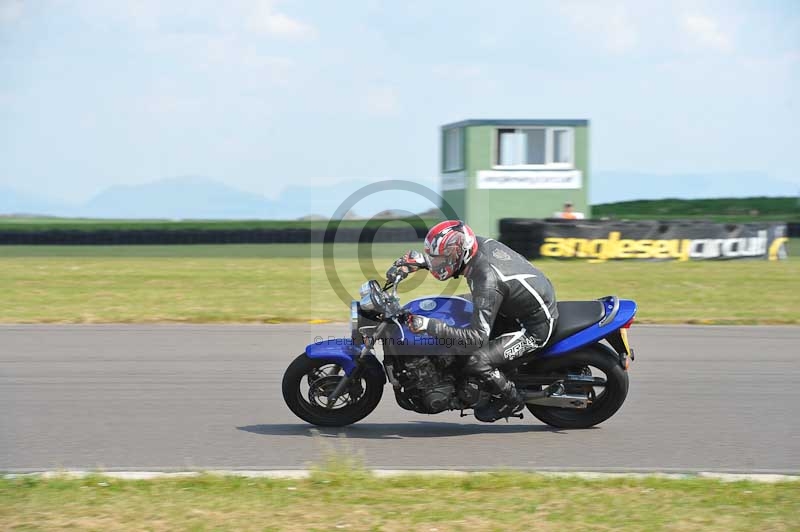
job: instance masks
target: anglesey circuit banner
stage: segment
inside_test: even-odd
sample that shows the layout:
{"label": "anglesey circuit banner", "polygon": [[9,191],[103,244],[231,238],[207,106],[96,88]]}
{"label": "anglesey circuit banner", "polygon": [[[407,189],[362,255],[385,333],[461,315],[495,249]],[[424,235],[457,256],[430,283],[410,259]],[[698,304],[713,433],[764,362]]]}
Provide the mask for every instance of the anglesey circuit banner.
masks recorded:
{"label": "anglesey circuit banner", "polygon": [[787,229],[785,224],[728,224],[686,221],[640,221],[632,222],[581,220],[562,221],[505,219],[501,221],[501,240],[528,258],[547,257],[571,259],[612,260],[722,260],[752,258],[775,260],[786,258]]}

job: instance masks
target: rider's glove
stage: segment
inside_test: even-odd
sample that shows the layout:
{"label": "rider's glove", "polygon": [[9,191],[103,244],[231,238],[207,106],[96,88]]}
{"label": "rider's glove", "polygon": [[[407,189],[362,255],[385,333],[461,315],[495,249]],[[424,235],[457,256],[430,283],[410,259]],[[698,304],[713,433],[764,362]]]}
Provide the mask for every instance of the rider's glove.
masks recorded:
{"label": "rider's glove", "polygon": [[406,278],[409,273],[409,269],[405,266],[393,265],[386,271],[386,279],[392,282],[395,282],[395,279],[399,277],[401,280]]}
{"label": "rider's glove", "polygon": [[417,315],[409,315],[407,321],[409,329],[414,333],[427,332],[430,321],[428,317]]}
{"label": "rider's glove", "polygon": [[427,262],[423,254],[415,250],[409,251],[403,256],[395,261],[391,267],[386,271],[386,278],[392,282],[399,275],[401,279],[405,279],[407,275],[421,269],[428,269]]}
{"label": "rider's glove", "polygon": [[425,256],[421,253],[415,250],[409,250],[401,259],[409,268],[411,272],[416,271],[420,269],[428,269],[428,263]]}

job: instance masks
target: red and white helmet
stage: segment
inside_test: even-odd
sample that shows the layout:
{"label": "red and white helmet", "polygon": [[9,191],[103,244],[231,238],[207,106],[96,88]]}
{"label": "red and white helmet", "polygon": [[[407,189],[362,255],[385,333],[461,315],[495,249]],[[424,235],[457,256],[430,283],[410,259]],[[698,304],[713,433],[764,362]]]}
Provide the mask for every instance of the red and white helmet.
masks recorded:
{"label": "red and white helmet", "polygon": [[432,275],[437,279],[443,281],[459,274],[463,268],[477,252],[478,242],[472,229],[463,222],[458,220],[447,220],[436,225],[427,233],[424,243],[424,251]]}

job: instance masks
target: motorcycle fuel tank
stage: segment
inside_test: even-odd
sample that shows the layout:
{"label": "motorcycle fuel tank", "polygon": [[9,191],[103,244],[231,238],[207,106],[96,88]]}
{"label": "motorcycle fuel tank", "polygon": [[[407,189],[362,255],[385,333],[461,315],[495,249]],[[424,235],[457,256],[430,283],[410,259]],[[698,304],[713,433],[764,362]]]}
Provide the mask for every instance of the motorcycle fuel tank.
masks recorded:
{"label": "motorcycle fuel tank", "polygon": [[[424,316],[440,320],[451,326],[458,327],[467,327],[470,323],[473,307],[472,302],[461,297],[453,296],[436,296],[416,299],[405,305],[404,309],[411,314]],[[435,350],[442,354],[447,354],[447,350],[443,350],[437,339],[425,334],[418,334],[411,332],[407,325],[402,324],[402,336],[396,328],[390,342],[407,354],[435,354]]]}

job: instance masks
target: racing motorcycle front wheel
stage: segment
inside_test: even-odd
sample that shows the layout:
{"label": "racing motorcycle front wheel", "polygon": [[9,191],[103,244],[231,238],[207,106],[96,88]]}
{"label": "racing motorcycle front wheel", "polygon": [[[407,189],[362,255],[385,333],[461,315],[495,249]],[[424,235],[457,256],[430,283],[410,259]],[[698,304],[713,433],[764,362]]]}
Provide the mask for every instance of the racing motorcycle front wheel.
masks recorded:
{"label": "racing motorcycle front wheel", "polygon": [[309,358],[304,352],[290,364],[283,377],[282,388],[284,400],[291,411],[306,422],[319,426],[336,427],[349,425],[363,419],[376,408],[382,397],[384,382],[381,374],[366,371],[358,378],[354,378],[342,394],[331,404],[329,397],[345,374],[341,367],[329,361]]}
{"label": "racing motorcycle front wheel", "polygon": [[562,358],[557,358],[545,361],[535,368],[543,373],[554,373],[565,372],[587,376],[600,377],[605,379],[605,386],[589,386],[582,390],[592,402],[585,409],[563,408],[530,404],[526,405],[529,411],[540,421],[557,428],[588,428],[601,423],[611,417],[621,407],[627,396],[629,383],[628,374],[620,365],[618,357],[611,353],[604,345],[595,344]]}

